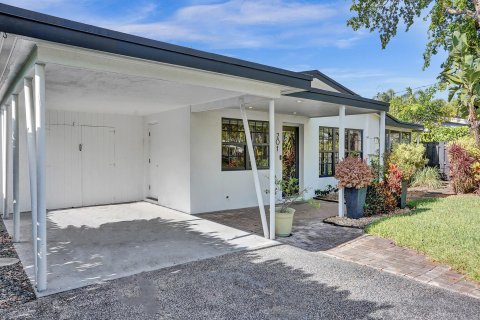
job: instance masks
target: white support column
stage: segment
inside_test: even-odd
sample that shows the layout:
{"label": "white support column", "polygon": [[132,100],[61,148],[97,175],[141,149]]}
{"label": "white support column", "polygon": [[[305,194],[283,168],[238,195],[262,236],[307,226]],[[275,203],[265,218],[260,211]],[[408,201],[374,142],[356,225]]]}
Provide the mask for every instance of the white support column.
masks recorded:
{"label": "white support column", "polygon": [[[339,158],[338,160],[340,161],[345,158],[345,109],[346,109],[344,105],[343,105],[339,107]],[[344,208],[344,190],[343,188],[339,188],[338,214],[341,218],[345,215]]]}
{"label": "white support column", "polygon": [[37,247],[38,251],[38,259],[37,266],[38,270],[37,285],[37,290],[40,292],[46,290],[47,286],[47,239],[46,194],[45,143],[45,65],[41,64],[35,64],[35,83],[34,81],[35,113],[36,146],[37,184],[37,217],[38,227],[37,231],[38,241]]}
{"label": "white support column", "polygon": [[265,210],[261,188],[258,173],[254,151],[248,121],[246,114],[244,104],[240,104],[240,109],[243,122],[246,139],[250,162],[251,162],[252,170],[257,198],[261,219],[264,235],[265,238],[269,239],[269,234]]}
{"label": "white support column", "polygon": [[269,103],[269,167],[269,200],[270,230],[270,239],[275,240],[275,206],[276,202],[275,173],[275,163],[276,159],[275,148],[275,104],[273,99]]}
{"label": "white support column", "polygon": [[13,197],[13,242],[20,242],[20,221],[19,198],[19,123],[18,114],[19,116],[18,107],[18,94],[12,94],[11,113],[12,135],[12,167],[13,177],[12,181]]}
{"label": "white support column", "polygon": [[11,107],[6,105],[5,114],[5,119],[6,141],[5,145],[6,149],[5,155],[6,157],[5,169],[6,167],[5,176],[6,181],[5,184],[5,209],[4,216],[8,219],[10,216],[10,209],[11,207],[9,201],[10,201],[11,183],[10,174],[11,170],[12,158],[12,122],[11,124],[12,116]]}
{"label": "white support column", "polygon": [[383,179],[384,171],[384,158],[386,142],[386,112],[381,110],[380,115],[380,122],[379,131],[380,129],[379,136],[379,159],[380,171],[381,169],[380,175],[381,179]]}
{"label": "white support column", "polygon": [[36,174],[37,176],[36,167],[36,144],[35,123],[33,97],[33,82],[32,78],[26,78],[24,81],[25,107],[27,138],[28,161],[30,184],[32,224],[32,236],[34,260],[34,268],[35,282],[37,278],[37,260],[38,256],[37,245],[37,230],[38,226],[37,217],[37,183]]}
{"label": "white support column", "polygon": [[8,174],[7,165],[7,120],[6,107],[2,107],[1,112],[1,134],[2,142],[1,140],[2,150],[2,155],[1,159],[2,165],[2,207],[3,219],[8,219],[7,196],[7,172]]}

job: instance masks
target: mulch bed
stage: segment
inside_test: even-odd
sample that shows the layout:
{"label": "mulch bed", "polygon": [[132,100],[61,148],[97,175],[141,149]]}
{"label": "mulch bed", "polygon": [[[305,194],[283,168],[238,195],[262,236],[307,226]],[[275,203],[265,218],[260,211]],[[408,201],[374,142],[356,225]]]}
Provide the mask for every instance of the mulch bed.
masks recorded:
{"label": "mulch bed", "polygon": [[410,211],[412,209],[408,208],[402,209],[396,209],[394,213],[388,214],[376,215],[362,218],[358,219],[351,219],[351,218],[335,216],[324,219],[323,222],[334,225],[344,227],[349,227],[353,228],[364,229],[368,225],[379,219],[399,214],[405,213]]}
{"label": "mulch bed", "polygon": [[[4,309],[36,299],[34,291],[20,261],[12,265],[0,267],[0,309]],[[0,258],[18,258],[17,254],[14,248],[11,238],[4,225],[2,219],[0,219]]]}

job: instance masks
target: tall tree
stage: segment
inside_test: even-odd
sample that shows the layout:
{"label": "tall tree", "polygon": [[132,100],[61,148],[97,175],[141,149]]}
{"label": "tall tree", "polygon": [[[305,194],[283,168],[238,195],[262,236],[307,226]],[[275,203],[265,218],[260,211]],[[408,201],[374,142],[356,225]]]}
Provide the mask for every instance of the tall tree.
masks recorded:
{"label": "tall tree", "polygon": [[[450,66],[443,71],[440,77],[449,87],[450,92],[449,99],[457,95],[461,103],[468,110],[468,119],[471,132],[475,139],[477,146],[480,147],[480,125],[478,112],[478,107],[480,103],[480,44],[471,48],[465,35],[459,32],[455,32],[452,36],[451,46],[449,49],[449,56]],[[476,53],[471,54],[472,51]]]}
{"label": "tall tree", "polygon": [[454,117],[457,113],[455,102],[450,103],[442,99],[435,98],[436,90],[435,86],[426,89],[414,91],[410,88],[407,88],[406,93],[401,95],[391,94],[391,89],[384,93],[377,94],[376,99],[381,99],[387,96],[392,97],[389,99],[390,107],[389,114],[403,121],[418,123],[424,125],[429,128],[434,126],[438,126],[438,124],[448,118]]}
{"label": "tall tree", "polygon": [[[430,62],[431,56],[437,54],[440,49],[448,50],[450,36],[454,31],[458,31],[465,35],[468,43],[475,43],[479,41],[480,33],[480,0],[354,0],[350,10],[357,14],[346,22],[355,30],[365,27],[371,31],[379,31],[382,48],[385,48],[392,38],[396,35],[399,24],[403,24],[408,31],[415,21],[415,19],[422,16],[426,20],[430,19],[429,32],[428,30],[429,39],[424,54],[424,66],[428,67]],[[450,65],[451,61],[447,60],[445,65]]]}

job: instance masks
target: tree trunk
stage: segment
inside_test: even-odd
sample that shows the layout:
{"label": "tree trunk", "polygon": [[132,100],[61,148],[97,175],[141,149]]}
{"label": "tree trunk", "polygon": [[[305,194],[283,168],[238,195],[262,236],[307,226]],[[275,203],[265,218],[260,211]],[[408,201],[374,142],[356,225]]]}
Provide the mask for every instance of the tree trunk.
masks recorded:
{"label": "tree trunk", "polygon": [[476,14],[475,13],[475,18],[477,25],[477,27],[480,27],[480,0],[473,0],[474,5]]}
{"label": "tree trunk", "polygon": [[476,144],[480,149],[480,138],[479,123],[476,110],[474,103],[470,103],[469,108],[469,114],[468,119],[470,126],[470,130],[472,134],[475,139]]}

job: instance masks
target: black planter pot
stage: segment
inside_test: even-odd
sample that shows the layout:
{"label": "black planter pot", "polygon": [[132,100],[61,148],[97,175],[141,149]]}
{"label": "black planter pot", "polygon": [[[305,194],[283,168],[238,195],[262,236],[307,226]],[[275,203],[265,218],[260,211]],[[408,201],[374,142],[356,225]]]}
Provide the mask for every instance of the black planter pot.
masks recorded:
{"label": "black planter pot", "polygon": [[364,208],[366,197],[367,192],[367,188],[355,189],[357,188],[345,188],[344,194],[346,203],[347,211],[347,218],[357,219],[362,218],[364,213]]}
{"label": "black planter pot", "polygon": [[402,180],[401,185],[401,193],[399,201],[399,207],[402,209],[406,207],[407,203],[407,197],[408,181],[406,181]]}

